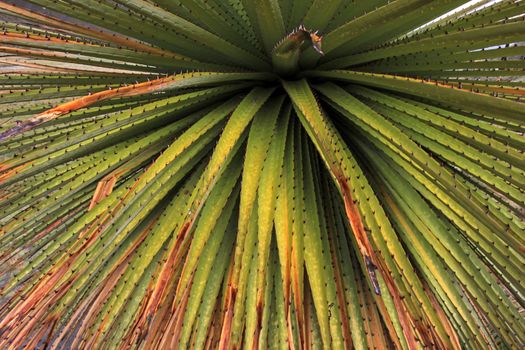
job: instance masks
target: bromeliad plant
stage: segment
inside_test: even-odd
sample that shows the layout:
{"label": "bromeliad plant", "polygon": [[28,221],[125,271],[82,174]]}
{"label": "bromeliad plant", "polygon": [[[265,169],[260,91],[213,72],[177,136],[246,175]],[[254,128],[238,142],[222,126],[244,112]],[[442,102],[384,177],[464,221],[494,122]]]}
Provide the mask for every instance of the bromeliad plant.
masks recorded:
{"label": "bromeliad plant", "polygon": [[525,347],[524,211],[525,197],[524,83],[525,27],[523,1],[477,1],[441,18],[467,1],[387,0],[35,0],[27,1],[0,1],[2,69],[0,80],[0,349],[61,349],[373,349],[516,349]]}

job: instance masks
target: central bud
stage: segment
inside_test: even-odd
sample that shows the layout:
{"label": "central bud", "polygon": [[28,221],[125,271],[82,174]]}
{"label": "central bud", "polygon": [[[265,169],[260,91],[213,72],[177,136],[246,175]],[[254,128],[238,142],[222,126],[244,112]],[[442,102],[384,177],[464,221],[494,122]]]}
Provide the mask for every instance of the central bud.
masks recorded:
{"label": "central bud", "polygon": [[312,31],[308,30],[302,25],[301,25],[276,44],[272,51],[272,62],[274,70],[279,76],[289,77],[295,75],[299,70],[299,62],[301,53],[310,46],[321,55],[324,55],[321,45],[322,37],[318,35],[317,31]]}

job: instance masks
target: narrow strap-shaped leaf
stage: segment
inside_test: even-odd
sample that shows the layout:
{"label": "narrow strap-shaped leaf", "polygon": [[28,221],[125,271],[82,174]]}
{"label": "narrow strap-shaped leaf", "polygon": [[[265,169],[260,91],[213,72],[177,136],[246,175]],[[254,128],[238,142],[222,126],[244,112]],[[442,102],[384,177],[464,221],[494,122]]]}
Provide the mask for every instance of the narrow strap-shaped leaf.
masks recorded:
{"label": "narrow strap-shaped leaf", "polygon": [[305,15],[308,11],[313,1],[314,0],[297,0],[299,1],[294,1],[291,6],[291,11],[288,23],[289,27],[295,28],[299,26],[301,23]]}
{"label": "narrow strap-shaped leaf", "polygon": [[267,53],[270,54],[275,46],[285,35],[286,31],[279,4],[277,0],[261,0],[255,1],[254,8],[256,16],[256,22],[255,24],[257,27]]}
{"label": "narrow strap-shaped leaf", "polygon": [[[474,120],[470,121],[470,125],[463,125],[469,121],[465,118],[463,123],[443,117],[424,108],[419,108],[412,103],[369,89],[360,87],[350,87],[349,90],[353,93],[370,98],[373,100],[389,106],[408,114],[418,119],[422,120],[447,132],[454,132],[463,141],[471,144],[475,147],[495,156],[503,159],[517,167],[525,165],[525,161],[523,161],[521,152],[509,145],[496,139],[491,134],[499,132],[501,128],[490,125],[483,125],[484,128],[492,132],[488,135],[479,133],[479,131],[472,128],[472,125],[482,125]],[[519,173],[514,173],[514,177],[519,177]]]}
{"label": "narrow strap-shaped leaf", "polygon": [[333,152],[333,149],[328,145],[338,141],[338,136],[335,131],[322,115],[316,100],[307,82],[303,80],[292,82],[287,81],[282,83],[284,86],[291,98],[298,114],[304,116],[305,125],[304,126],[311,136],[323,159],[331,171],[333,176],[338,182],[339,187],[346,199],[347,213],[358,242],[360,251],[364,259],[370,259],[374,254],[367,237],[360,216],[359,212],[352,200],[349,188],[343,173],[340,168],[340,163]]}
{"label": "narrow strap-shaped leaf", "polygon": [[349,1],[344,1],[337,12],[332,19],[328,24],[326,29],[330,31],[352,20],[360,17],[367,13],[384,5],[389,1],[387,0],[372,0],[368,1],[357,1],[353,2]]}
{"label": "narrow strap-shaped leaf", "polygon": [[0,8],[20,15],[27,18],[35,19],[55,27],[61,28],[74,33],[81,33],[90,37],[99,38],[125,46],[137,49],[143,51],[158,54],[166,53],[166,51],[160,49],[140,42],[137,40],[131,40],[127,37],[116,35],[107,31],[94,30],[96,29],[66,21],[58,16],[54,16],[49,14],[43,14],[33,10],[20,7],[12,3],[2,2],[0,4]]}
{"label": "narrow strap-shaped leaf", "polygon": [[278,191],[279,182],[281,175],[288,128],[288,123],[290,116],[290,112],[287,108],[279,117],[275,126],[276,131],[272,139],[260,178],[258,188],[258,199],[259,203],[258,210],[258,234],[257,238],[258,242],[257,267],[256,278],[256,299],[257,321],[255,331],[253,347],[258,347],[260,340],[259,338],[261,330],[265,296],[264,292],[265,286],[268,282],[265,278],[267,270],[273,226],[275,207],[275,203]]}
{"label": "narrow strap-shaped leaf", "polygon": [[[239,216],[237,237],[235,246],[234,263],[233,270],[231,276],[231,284],[228,291],[228,302],[232,312],[228,315],[233,323],[233,334],[227,334],[232,330],[224,330],[224,332],[229,332],[221,336],[221,341],[224,346],[229,342],[230,335],[232,342],[238,342],[238,325],[241,315],[241,311],[236,311],[236,315],[231,315],[236,310],[242,310],[242,301],[236,301],[237,295],[242,298],[244,286],[240,284],[247,272],[246,259],[246,246],[245,241],[250,233],[249,230],[250,222],[253,221],[253,212],[257,197],[257,190],[259,181],[264,163],[270,144],[270,139],[275,127],[283,101],[283,97],[278,97],[270,100],[255,113],[248,137],[245,159],[242,176],[239,211]],[[248,245],[249,249],[254,248]],[[239,118],[245,117],[240,115]]]}
{"label": "narrow strap-shaped leaf", "polygon": [[[279,282],[281,286],[283,302],[286,306],[284,310],[286,323],[285,327],[288,328],[288,318],[289,310],[288,306],[291,302],[292,244],[293,216],[294,207],[293,192],[294,185],[293,174],[293,152],[295,124],[291,118],[286,141],[281,180],[279,186],[274,217],[274,221],[276,244],[279,258],[280,270],[278,274],[282,280]],[[283,113],[291,113],[291,105],[287,105],[288,110]]]}
{"label": "narrow strap-shaped leaf", "polygon": [[[234,281],[233,273],[230,272],[227,284],[225,307],[221,328],[219,345],[219,349],[227,349],[240,343],[244,324],[248,283],[251,267],[256,265],[257,245],[257,200],[254,205],[247,231],[246,237],[243,243],[244,245],[240,259],[236,264],[240,265],[238,275]],[[230,286],[234,284],[234,289]],[[254,312],[253,308],[249,312]],[[240,244],[236,242],[236,245]],[[231,292],[232,288],[234,292]]]}
{"label": "narrow strap-shaped leaf", "polygon": [[[218,253],[223,262],[223,270],[225,267],[226,257],[231,250],[233,246],[234,219],[232,213],[235,207],[236,200],[234,199],[239,195],[237,190],[228,196],[224,196],[223,202],[228,201],[224,207],[220,206],[215,210],[221,214],[214,226],[209,228],[201,226],[207,222],[198,223],[192,242],[191,247],[185,262],[183,272],[179,281],[178,290],[182,291],[186,288],[191,288],[191,292],[184,317],[179,346],[186,347],[191,333],[192,328],[201,326],[199,325],[194,325],[194,321],[198,314],[199,305],[204,302],[203,298],[209,283],[212,278],[210,274],[214,268],[215,260],[219,258]],[[209,220],[205,214],[210,211],[210,208],[204,208],[201,220],[205,219]],[[185,279],[191,278],[191,285],[185,283]],[[209,232],[208,238],[203,237],[202,233]],[[221,192],[225,189],[220,188]]]}
{"label": "narrow strap-shaped leaf", "polygon": [[302,21],[305,27],[311,30],[317,31],[318,30],[322,31],[328,23],[333,17],[335,15],[336,11],[343,2],[342,0],[331,0],[327,1],[323,0],[313,0],[309,8]]}
{"label": "narrow strap-shaped leaf", "polygon": [[[322,66],[326,69],[343,68],[388,57],[433,50],[440,48],[446,49],[451,46],[457,51],[464,49],[479,49],[494,45],[504,44],[512,42],[522,35],[525,27],[522,23],[509,23],[495,26],[458,32],[453,34],[446,34],[426,39],[410,41],[397,45],[391,45],[387,47],[356,54],[352,56],[343,57],[330,61]],[[326,36],[326,45],[329,46],[329,35]],[[481,46],[479,41],[473,39],[483,39]]]}
{"label": "narrow strap-shaped leaf", "polygon": [[523,122],[523,115],[525,111],[525,107],[520,103],[473,92],[444,86],[440,84],[411,78],[405,78],[388,75],[365,73],[343,70],[337,71],[323,71],[309,72],[308,76],[331,78],[342,81],[352,83],[360,83],[366,85],[418,96],[443,103],[457,108],[461,110],[466,104],[470,110],[505,120],[519,123]]}
{"label": "narrow strap-shaped leaf", "polygon": [[[269,100],[269,103],[262,107],[256,115],[250,128],[246,149],[245,163],[242,176],[240,201],[238,231],[238,235],[237,240],[239,244],[238,248],[242,249],[245,232],[246,232],[257,194],[258,184],[270,144],[272,135],[275,129],[276,122],[279,115],[279,111],[283,102],[282,98]],[[238,260],[242,251],[236,250],[235,256]]]}
{"label": "narrow strap-shaped leaf", "polygon": [[292,324],[288,326],[292,328],[296,321],[297,326],[298,340],[302,345],[307,342],[307,321],[305,300],[305,286],[303,286],[304,276],[304,232],[302,228],[304,217],[303,209],[304,205],[303,165],[304,159],[303,145],[306,141],[306,137],[300,123],[296,122],[295,125],[293,147],[289,149],[291,160],[292,191],[290,193],[290,201],[293,205],[292,216],[292,235],[291,242],[292,246],[291,255],[291,278],[294,307],[289,306],[289,318]]}
{"label": "narrow strap-shaped leaf", "polygon": [[[234,229],[231,228],[223,242],[211,267],[206,284],[206,288],[203,293],[197,314],[199,318],[195,320],[196,328],[194,344],[196,349],[204,348],[208,327],[212,320],[212,313],[218,301],[219,294],[228,268],[228,264],[234,241]],[[197,273],[195,277],[199,277]],[[214,325],[214,327],[218,327],[218,325]],[[202,260],[204,265],[204,260]]]}
{"label": "narrow strap-shaped leaf", "polygon": [[[304,182],[305,214],[305,218],[306,224],[304,228],[304,243],[305,249],[304,258],[316,313],[319,324],[322,341],[324,349],[343,345],[338,338],[333,339],[329,323],[329,305],[326,288],[326,283],[323,278],[318,278],[321,276],[325,277],[324,274],[327,267],[324,253],[322,243],[317,209],[316,197],[313,180],[311,162],[306,152],[306,157],[304,166],[305,172]],[[308,145],[303,145],[303,150],[307,150]],[[329,277],[332,277],[330,273]]]}
{"label": "narrow strap-shaped leaf", "polygon": [[138,11],[144,13],[153,18],[167,23],[178,31],[192,39],[201,42],[205,45],[228,57],[231,61],[243,66],[247,65],[251,67],[255,67],[261,69],[268,68],[268,64],[263,59],[248,52],[241,48],[231,44],[222,38],[199,27],[194,24],[167,11],[164,11],[142,0],[120,0],[125,4]]}
{"label": "narrow strap-shaped leaf", "polygon": [[224,81],[223,78],[236,80],[238,79],[251,78],[249,73],[240,73],[240,76],[233,73],[234,75],[227,74],[221,77],[221,73],[188,73],[186,74],[176,75],[147,82],[105,91],[90,95],[53,108],[45,112],[39,114],[22,124],[0,134],[0,140],[2,140],[30,129],[42,123],[59,117],[70,112],[99,102],[108,99],[125,96],[132,96],[140,94],[157,92],[172,89],[177,89],[194,86],[212,84]]}
{"label": "narrow strap-shaped leaf", "polygon": [[[376,39],[376,44],[382,43],[381,36],[386,34],[395,36],[395,31],[391,34],[392,27],[402,32],[404,29],[413,25],[412,21],[425,21],[417,10],[432,2],[430,1],[400,0],[393,2],[388,2],[384,5],[346,23],[326,34],[324,38],[323,49],[327,55],[327,59],[332,56],[332,50],[335,55],[339,51],[345,52],[354,49],[364,42],[372,42]],[[315,59],[315,57],[311,51],[305,58],[306,66],[310,66]],[[397,21],[389,21],[388,18],[397,18]],[[443,3],[450,6],[449,1],[443,1]],[[428,10],[421,13],[432,13]],[[384,30],[377,30],[379,28]]]}
{"label": "narrow strap-shaped leaf", "polygon": [[[189,286],[195,267],[202,252],[209,240],[220,240],[231,216],[238,193],[238,189],[234,189],[240,174],[241,167],[228,167],[227,173],[220,178],[217,188],[210,193],[210,200],[203,208],[201,216],[196,226],[195,231],[192,236],[192,242],[190,246],[188,254],[185,260],[183,270],[177,286],[178,293],[175,297],[175,302],[179,302],[184,292]],[[219,230],[221,233],[214,233]]]}

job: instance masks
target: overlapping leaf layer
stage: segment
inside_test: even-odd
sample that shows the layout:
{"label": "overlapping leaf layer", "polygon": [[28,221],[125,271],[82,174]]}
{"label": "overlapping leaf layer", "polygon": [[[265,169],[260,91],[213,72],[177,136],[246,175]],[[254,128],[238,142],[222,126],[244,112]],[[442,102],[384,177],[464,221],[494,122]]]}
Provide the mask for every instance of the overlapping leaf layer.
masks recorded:
{"label": "overlapping leaf layer", "polygon": [[0,0],[0,243],[0,349],[19,349],[523,349],[525,345],[525,156],[525,81],[525,1],[395,0]]}

